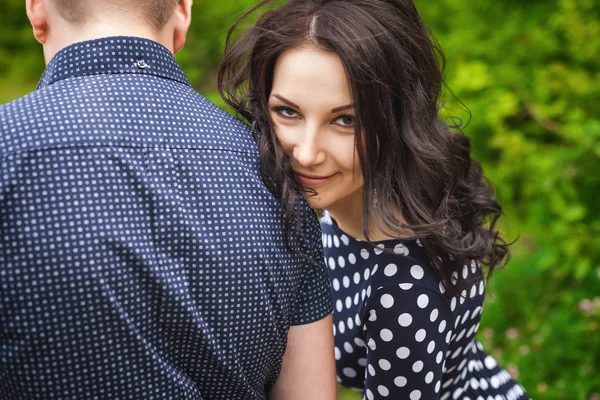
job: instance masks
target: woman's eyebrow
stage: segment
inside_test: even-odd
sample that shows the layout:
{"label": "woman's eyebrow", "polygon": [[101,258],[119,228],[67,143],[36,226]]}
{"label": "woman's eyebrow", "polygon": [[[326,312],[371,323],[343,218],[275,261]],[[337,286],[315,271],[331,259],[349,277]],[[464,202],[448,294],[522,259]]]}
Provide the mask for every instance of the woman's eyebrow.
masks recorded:
{"label": "woman's eyebrow", "polygon": [[354,104],[350,104],[345,106],[335,108],[330,111],[333,113],[339,112],[341,111],[355,107],[352,105]]}
{"label": "woman's eyebrow", "polygon": [[280,95],[276,94],[272,94],[273,97],[275,97],[291,106],[296,108],[299,109],[300,107],[294,103]]}

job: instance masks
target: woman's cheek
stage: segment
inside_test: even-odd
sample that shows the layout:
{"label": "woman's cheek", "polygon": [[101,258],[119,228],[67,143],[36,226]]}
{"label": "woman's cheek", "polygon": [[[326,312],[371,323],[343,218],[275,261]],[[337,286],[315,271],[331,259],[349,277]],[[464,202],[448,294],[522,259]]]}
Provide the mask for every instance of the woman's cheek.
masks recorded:
{"label": "woman's cheek", "polygon": [[290,130],[276,124],[274,126],[277,138],[284,152],[288,155],[292,153],[294,145],[292,132],[289,132]]}

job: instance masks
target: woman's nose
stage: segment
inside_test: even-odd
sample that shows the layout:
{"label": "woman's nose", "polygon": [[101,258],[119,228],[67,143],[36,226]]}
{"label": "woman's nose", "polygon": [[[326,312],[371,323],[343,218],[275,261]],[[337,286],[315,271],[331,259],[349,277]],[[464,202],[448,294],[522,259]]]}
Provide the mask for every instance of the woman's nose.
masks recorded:
{"label": "woman's nose", "polygon": [[325,153],[321,141],[318,128],[307,125],[304,133],[294,148],[293,155],[297,163],[304,167],[309,167],[317,165],[321,163],[325,160]]}

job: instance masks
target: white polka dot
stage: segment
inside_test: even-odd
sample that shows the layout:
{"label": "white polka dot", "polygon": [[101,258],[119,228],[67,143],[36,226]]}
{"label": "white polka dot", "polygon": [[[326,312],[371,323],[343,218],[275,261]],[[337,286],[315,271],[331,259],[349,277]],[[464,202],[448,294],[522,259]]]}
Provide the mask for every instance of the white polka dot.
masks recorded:
{"label": "white polka dot", "polygon": [[406,378],[402,376],[399,376],[394,379],[394,384],[399,387],[403,387],[406,386],[407,382],[407,380]]}
{"label": "white polka dot", "polygon": [[426,376],[425,378],[425,382],[428,384],[429,384],[433,381],[434,377],[434,373],[430,371]]}
{"label": "white polka dot", "polygon": [[367,368],[368,372],[371,376],[375,376],[376,374],[376,372],[374,368],[370,363]]}
{"label": "white polka dot", "polygon": [[334,245],[336,248],[340,246],[340,242],[338,237],[337,236],[336,234],[334,237],[333,235],[333,241]]}
{"label": "white polka dot", "polygon": [[367,345],[369,349],[373,351],[376,350],[376,344],[373,338],[372,338],[368,341]]}
{"label": "white polka dot", "polygon": [[424,366],[424,364],[421,360],[417,361],[413,364],[412,369],[415,373],[421,372]]}
{"label": "white polka dot", "polygon": [[350,264],[354,264],[353,265],[355,264],[357,260],[356,261],[356,257],[354,254],[350,253],[348,256],[348,262],[349,260]]}
{"label": "white polka dot", "polygon": [[331,235],[328,235],[327,238],[327,247],[330,248],[332,247],[332,239]]}
{"label": "white polka dot", "polygon": [[347,237],[344,233],[341,237],[341,241],[342,241],[344,245],[348,246],[349,244],[349,240],[348,235]]}
{"label": "white polka dot", "polygon": [[368,400],[374,400],[374,396],[372,392],[370,391],[372,390],[367,389],[366,392],[366,396]]}
{"label": "white polka dot", "polygon": [[431,340],[433,341],[430,341],[427,348],[427,351],[430,355],[435,349],[435,341]]}
{"label": "white polka dot", "polygon": [[391,369],[391,364],[388,360],[384,359],[380,359],[378,363],[380,368],[385,371],[387,371]]}
{"label": "white polka dot", "polygon": [[339,291],[340,287],[340,283],[338,279],[336,278],[334,278],[332,282],[333,289],[336,291]]}
{"label": "white polka dot", "polygon": [[386,386],[380,385],[379,385],[377,390],[381,396],[386,397],[389,395],[389,391]]}
{"label": "white polka dot", "polygon": [[486,368],[490,369],[490,370],[495,368],[497,365],[496,361],[490,356],[488,356],[484,359],[484,363],[486,367]]}
{"label": "white polka dot", "polygon": [[370,311],[370,315],[368,320],[372,322],[376,321],[377,319],[376,311],[372,309]]}
{"label": "white polka dot", "polygon": [[382,244],[378,244],[374,250],[374,253],[377,255],[383,254],[382,253],[385,248],[386,247]]}
{"label": "white polka dot", "polygon": [[334,350],[334,355],[336,360],[340,360],[341,358],[341,352],[339,348],[337,347],[335,347]]}
{"label": "white polka dot", "polygon": [[442,294],[446,293],[445,292],[445,288],[443,283],[441,281],[439,284],[439,289]]}
{"label": "white polka dot", "polygon": [[380,336],[382,340],[386,342],[391,342],[389,341],[393,340],[393,336],[392,332],[388,329],[382,329],[380,333]]}
{"label": "white polka dot", "polygon": [[415,340],[418,342],[422,342],[424,341],[426,336],[426,332],[425,329],[419,329],[415,335]]}
{"label": "white polka dot", "polygon": [[365,347],[365,342],[360,338],[356,337],[355,339],[354,337],[354,341],[357,346],[361,347]]}
{"label": "white polka dot", "polygon": [[345,304],[346,308],[350,309],[352,305],[352,300],[350,296],[347,296],[345,300]]}
{"label": "white polka dot", "polygon": [[443,352],[441,351],[439,351],[436,357],[436,363],[439,364],[442,362],[443,356]]}
{"label": "white polka dot", "polygon": [[353,280],[355,284],[359,284],[360,282],[361,277],[359,272],[356,272],[353,277]]}
{"label": "white polka dot", "polygon": [[452,284],[455,285],[456,285],[456,284],[458,280],[458,274],[455,270],[452,274],[451,279]]}
{"label": "white polka dot", "polygon": [[331,270],[334,270],[336,265],[335,266],[335,261],[331,256],[328,260],[328,265]]}
{"label": "white polka dot", "polygon": [[366,367],[367,363],[367,362],[366,358],[359,358],[358,360],[358,364],[362,367]]}
{"label": "white polka dot", "polygon": [[364,279],[365,281],[369,279],[370,275],[370,270],[367,268],[364,272]]}
{"label": "white polka dot", "polygon": [[433,309],[430,315],[430,320],[431,322],[435,322],[438,317],[439,313],[440,312],[436,309]]}
{"label": "white polka dot", "polygon": [[356,371],[353,368],[347,367],[343,369],[342,372],[344,375],[350,378],[353,378],[357,376],[357,375]]}
{"label": "white polka dot", "polygon": [[403,283],[398,285],[400,286],[399,287],[404,290],[408,290],[412,288],[413,286],[413,284],[409,283]]}
{"label": "white polka dot", "polygon": [[468,269],[467,265],[465,265],[463,266],[462,275],[463,279],[466,279],[468,276]]}
{"label": "white polka dot", "polygon": [[408,249],[404,244],[398,243],[400,244],[396,244],[394,248],[394,253],[398,255],[402,255],[406,256],[409,254],[409,250]]}
{"label": "white polka dot", "polygon": [[367,249],[362,249],[360,253],[361,257],[366,260],[367,259],[369,258],[369,253]]}
{"label": "white polka dot", "polygon": [[451,311],[454,311],[456,307],[456,299],[454,296],[451,300],[451,306],[450,304]]}
{"label": "white polka dot", "polygon": [[421,392],[418,390],[414,390],[410,393],[409,398],[410,396],[410,400],[420,400],[421,398]]}
{"label": "white polka dot", "polygon": [[412,276],[416,279],[422,279],[424,275],[424,271],[422,267],[418,265],[413,265],[411,268],[410,272]]}
{"label": "white polka dot", "polygon": [[453,393],[452,398],[456,400],[459,399],[463,392],[463,389],[461,388],[457,388]]}
{"label": "white polka dot", "polygon": [[468,318],[470,313],[470,312],[468,309],[462,317],[461,320],[461,324],[464,324]]}
{"label": "white polka dot", "polygon": [[354,326],[354,323],[352,317],[348,317],[347,322],[346,321],[347,325],[347,326],[349,330],[352,330]]}
{"label": "white polka dot", "polygon": [[384,270],[384,274],[389,277],[390,277],[394,276],[397,272],[398,269],[396,265],[392,263],[387,265]]}
{"label": "white polka dot", "polygon": [[347,288],[350,286],[350,279],[346,276],[344,276],[342,282],[344,287]]}
{"label": "white polka dot", "polygon": [[409,348],[405,347],[401,347],[397,350],[396,354],[398,358],[402,359],[406,359],[409,357],[410,353],[410,352]]}
{"label": "white polka dot", "polygon": [[444,320],[442,320],[439,325],[438,330],[439,333],[443,333],[445,331],[446,327],[446,321]]}
{"label": "white polka dot", "polygon": [[353,299],[354,305],[358,305],[359,301],[360,301],[359,297],[359,293],[357,293],[359,292],[355,293],[354,300]]}
{"label": "white polka dot", "polygon": [[418,306],[423,309],[426,308],[429,303],[429,298],[426,294],[422,294],[418,297],[417,302]]}
{"label": "white polka dot", "polygon": [[338,325],[338,330],[342,335],[345,331],[345,326],[343,321],[340,321]]}
{"label": "white polka dot", "polygon": [[384,308],[391,308],[394,304],[394,299],[391,295],[387,294],[383,294],[385,295],[382,295],[380,300],[381,304]]}
{"label": "white polka dot", "polygon": [[404,327],[407,327],[411,325],[413,319],[411,315],[407,313],[404,313],[399,316],[398,321],[399,324]]}
{"label": "white polka dot", "polygon": [[336,302],[336,309],[339,313],[340,312],[343,310],[343,303],[342,301],[338,299]]}
{"label": "white polka dot", "polygon": [[441,381],[438,381],[435,386],[435,393],[438,393],[441,387]]}

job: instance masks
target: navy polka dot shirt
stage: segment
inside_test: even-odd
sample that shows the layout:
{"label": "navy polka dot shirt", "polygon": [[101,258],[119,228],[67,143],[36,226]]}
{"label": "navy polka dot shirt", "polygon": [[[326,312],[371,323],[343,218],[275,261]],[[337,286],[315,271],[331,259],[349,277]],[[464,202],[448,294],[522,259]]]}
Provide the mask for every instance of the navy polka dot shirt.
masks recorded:
{"label": "navy polka dot shirt", "polygon": [[292,242],[319,265],[284,247],[278,204],[260,179],[257,148],[248,127],[222,111],[192,89],[169,50],[154,42],[140,38],[116,37],[75,44],[59,52],[49,64],[37,91],[0,108],[0,398],[22,399],[265,399],[278,377],[290,325],[306,324],[323,318],[331,312],[329,281],[323,261],[319,225],[307,205],[302,203],[302,237]]}

